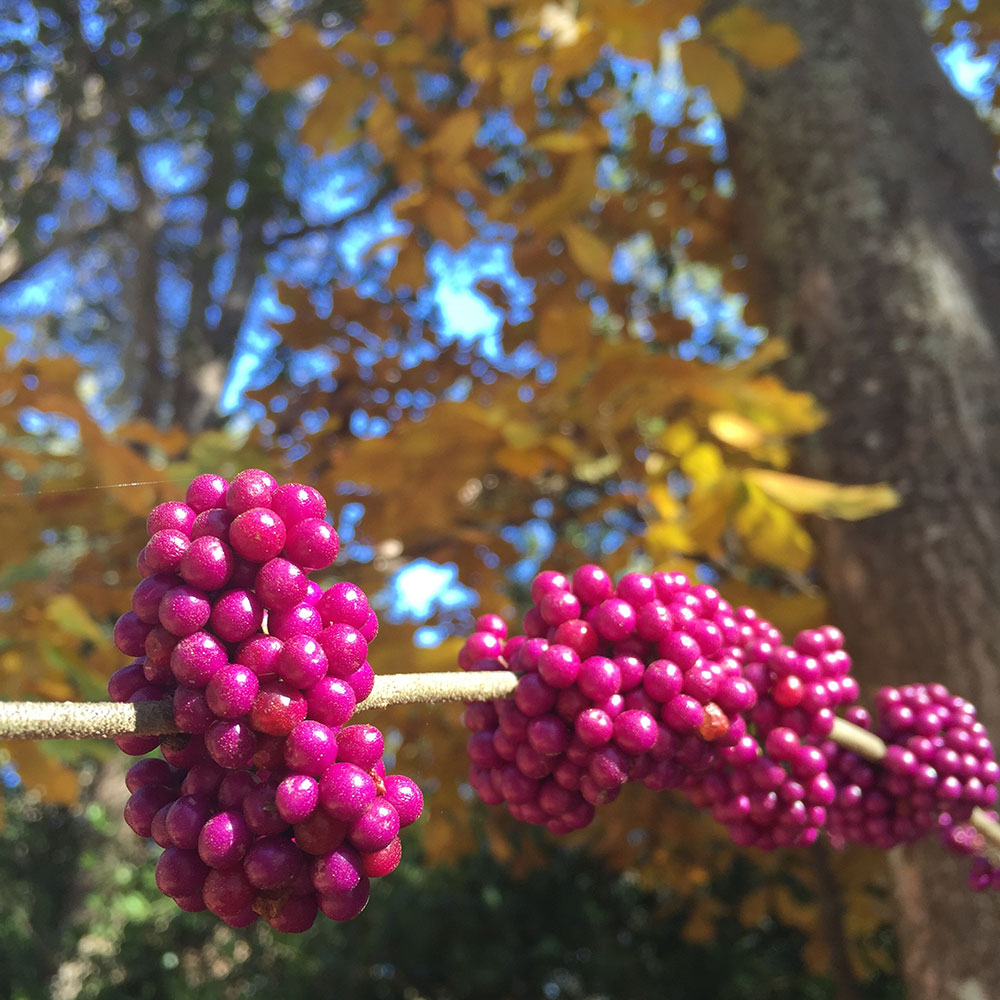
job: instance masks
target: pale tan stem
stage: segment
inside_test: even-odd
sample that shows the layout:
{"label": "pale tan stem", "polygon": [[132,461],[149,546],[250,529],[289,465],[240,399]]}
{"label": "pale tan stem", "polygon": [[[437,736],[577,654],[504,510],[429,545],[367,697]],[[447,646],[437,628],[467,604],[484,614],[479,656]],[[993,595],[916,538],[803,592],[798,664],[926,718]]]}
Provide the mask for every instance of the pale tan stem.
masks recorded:
{"label": "pale tan stem", "polygon": [[[876,735],[841,718],[836,718],[830,738],[843,747],[873,762],[879,762],[886,756],[886,744]],[[973,809],[969,822],[972,826],[985,837],[993,855],[1000,856],[1000,824],[993,820],[984,810],[977,807]]]}
{"label": "pale tan stem", "polygon": [[[88,702],[0,702],[0,739],[73,739],[104,738],[119,735],[176,733],[171,701],[129,704]],[[376,677],[372,693],[358,706],[359,710],[376,709],[398,704],[490,700],[510,696],[516,685],[516,675],[507,671],[464,672],[399,674]]]}
{"label": "pale tan stem", "polygon": [[[0,702],[0,739],[73,739],[104,738],[119,735],[176,733],[171,701],[134,703]],[[402,704],[448,702],[489,701],[510,696],[516,687],[517,675],[508,671],[459,672],[399,674],[376,677],[372,693],[357,706],[360,711]],[[886,744],[874,734],[838,717],[834,723],[831,740],[873,762],[882,761],[886,752]],[[1000,825],[982,810],[975,808],[969,821],[987,840],[994,852],[1000,853]]]}

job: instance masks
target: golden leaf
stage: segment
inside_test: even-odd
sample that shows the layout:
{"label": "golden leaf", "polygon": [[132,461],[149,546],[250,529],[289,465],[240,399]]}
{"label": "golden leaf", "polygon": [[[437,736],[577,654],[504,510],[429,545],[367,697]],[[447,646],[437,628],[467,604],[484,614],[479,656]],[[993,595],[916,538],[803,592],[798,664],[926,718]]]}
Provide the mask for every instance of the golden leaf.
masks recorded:
{"label": "golden leaf", "polygon": [[267,86],[273,90],[293,90],[317,75],[324,75],[338,68],[331,51],[322,45],[315,28],[307,22],[299,21],[293,25],[288,35],[275,39],[267,49],[256,59],[255,67]]}
{"label": "golden leaf", "polygon": [[591,316],[590,308],[581,304],[568,306],[550,306],[541,313],[536,338],[538,349],[545,354],[558,355],[579,350],[589,337]]}
{"label": "golden leaf", "polygon": [[474,82],[482,84],[489,80],[495,69],[494,52],[492,43],[484,42],[467,48],[461,59],[461,66],[466,75]]}
{"label": "golden leaf", "polygon": [[45,606],[45,618],[64,632],[76,638],[83,639],[101,645],[107,642],[108,637],[104,634],[83,605],[71,593],[60,593],[48,599]]}
{"label": "golden leaf", "polygon": [[452,15],[453,29],[457,37],[466,42],[474,42],[489,35],[489,4],[481,0],[451,0],[450,4]]}
{"label": "golden leaf", "polygon": [[354,140],[358,135],[354,120],[358,107],[369,94],[370,85],[358,75],[352,73],[343,75],[330,84],[320,101],[308,114],[300,132],[301,141],[309,146],[317,156],[328,150],[341,148]]}
{"label": "golden leaf", "polygon": [[425,255],[415,239],[411,237],[405,242],[397,256],[396,263],[387,280],[389,287],[395,290],[405,286],[415,291],[423,286],[426,280]]}
{"label": "golden leaf", "polygon": [[564,131],[546,132],[532,139],[532,145],[537,149],[559,154],[575,153],[591,148],[595,145],[594,138],[581,130],[572,132]]}
{"label": "golden leaf", "polygon": [[745,96],[745,88],[738,71],[732,61],[711,44],[697,40],[689,40],[680,45],[681,62],[685,78],[691,86],[706,86],[722,118],[734,118],[740,113]]}
{"label": "golden leaf", "polygon": [[732,520],[733,526],[743,539],[748,553],[755,559],[764,564],[800,571],[806,570],[812,562],[813,544],[809,535],[788,509],[772,500],[762,489],[752,484],[747,484],[747,498],[736,512]]}
{"label": "golden leaf", "polygon": [[716,438],[732,447],[745,451],[752,451],[760,446],[765,440],[765,436],[759,426],[737,413],[726,411],[718,411],[711,414],[708,419],[709,428]]}
{"label": "golden leaf", "polygon": [[755,484],[773,500],[791,511],[847,520],[858,520],[888,511],[899,505],[901,499],[896,490],[886,483],[846,486],[768,469],[749,469],[743,473],[745,481]]}
{"label": "golden leaf", "polygon": [[595,173],[597,161],[593,151],[586,151],[569,158],[564,172],[558,181],[557,194],[537,201],[523,215],[522,220],[524,228],[535,228],[542,235],[553,229],[559,229],[568,220],[588,208],[595,194]]}
{"label": "golden leaf", "polygon": [[480,113],[470,109],[462,109],[448,116],[423,148],[427,151],[449,159],[461,159],[472,144],[480,127]]}
{"label": "golden leaf", "polygon": [[508,445],[498,449],[494,456],[497,463],[503,468],[515,476],[525,479],[533,479],[542,475],[550,465],[550,454],[543,448],[524,449]]}
{"label": "golden leaf", "polygon": [[722,12],[710,20],[704,30],[704,36],[745,58],[752,65],[761,69],[780,68],[796,60],[801,55],[801,46],[797,35],[788,24],[769,21],[757,11],[747,6],[740,4]]}
{"label": "golden leaf", "polygon": [[385,97],[381,96],[376,102],[365,123],[365,128],[367,136],[375,145],[386,160],[393,160],[398,154],[404,142],[398,128],[396,113]]}
{"label": "golden leaf", "polygon": [[0,743],[0,748],[6,749],[14,763],[25,787],[38,791],[47,802],[72,806],[78,800],[78,784],[75,772],[49,753],[43,750],[38,743],[26,741]]}
{"label": "golden leaf", "polygon": [[653,561],[658,564],[679,554],[692,554],[698,549],[688,532],[681,525],[662,521],[649,526],[644,535],[644,549]]}
{"label": "golden leaf", "polygon": [[694,446],[697,441],[697,433],[689,422],[684,420],[679,420],[671,423],[660,435],[660,444],[668,452],[678,457]]}
{"label": "golden leaf", "polygon": [[612,251],[596,234],[582,226],[572,223],[567,223],[561,229],[571,258],[584,273],[598,281],[608,281],[611,276],[610,271],[612,256]]}
{"label": "golden leaf", "polygon": [[680,464],[681,471],[697,486],[711,486],[720,480],[725,472],[725,463],[721,452],[717,446],[708,442],[700,442],[685,452],[681,459]]}
{"label": "golden leaf", "polygon": [[471,238],[472,232],[464,210],[449,193],[434,191],[430,195],[424,208],[424,224],[434,237],[456,249],[462,247]]}

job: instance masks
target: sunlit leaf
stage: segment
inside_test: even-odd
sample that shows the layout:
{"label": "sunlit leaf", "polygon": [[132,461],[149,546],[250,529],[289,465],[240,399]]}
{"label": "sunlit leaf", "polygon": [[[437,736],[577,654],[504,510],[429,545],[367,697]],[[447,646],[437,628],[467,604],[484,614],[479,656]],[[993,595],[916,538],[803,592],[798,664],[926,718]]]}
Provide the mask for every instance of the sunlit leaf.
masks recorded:
{"label": "sunlit leaf", "polygon": [[723,118],[735,118],[742,108],[745,97],[745,86],[737,68],[730,59],[709,43],[695,39],[686,41],[680,47],[680,58],[686,80],[692,86],[705,86]]}
{"label": "sunlit leaf", "polygon": [[56,626],[68,634],[78,638],[87,640],[98,645],[107,642],[108,638],[102,631],[83,605],[71,593],[62,593],[49,598],[45,607],[46,618]]}
{"label": "sunlit leaf", "polygon": [[704,36],[739,54],[755,67],[762,69],[780,68],[796,60],[801,55],[801,46],[795,31],[787,24],[769,21],[756,10],[740,3],[718,14],[709,21],[704,29]]}
{"label": "sunlit leaf", "polygon": [[776,502],[797,513],[849,520],[858,520],[888,511],[899,505],[901,499],[896,490],[887,483],[847,486],[766,469],[749,469],[744,474],[745,479],[757,486]]}
{"label": "sunlit leaf", "polygon": [[759,447],[765,439],[760,427],[737,413],[718,411],[711,414],[708,419],[708,426],[712,433],[722,442],[740,450],[751,451]]}
{"label": "sunlit leaf", "polygon": [[430,195],[424,208],[424,218],[425,224],[434,237],[457,249],[465,245],[471,237],[472,233],[465,211],[450,194],[436,190]]}
{"label": "sunlit leaf", "polygon": [[600,281],[609,280],[612,254],[611,249],[595,234],[586,228],[569,222],[563,227],[562,232],[570,255],[576,264],[590,277]]}
{"label": "sunlit leaf", "polygon": [[293,90],[314,77],[328,73],[337,68],[332,51],[323,46],[314,27],[305,21],[297,21],[286,36],[275,39],[271,44],[258,58],[255,65],[266,85],[274,90]]}
{"label": "sunlit leaf", "polygon": [[302,127],[300,135],[302,140],[317,156],[329,149],[339,149],[357,138],[358,132],[354,122],[358,107],[368,94],[370,86],[357,74],[342,74],[330,85],[317,105],[309,113]]}
{"label": "sunlit leaf", "polygon": [[26,741],[0,742],[0,747],[9,753],[25,786],[40,793],[47,802],[72,806],[78,800],[78,785],[76,773],[36,742]]}

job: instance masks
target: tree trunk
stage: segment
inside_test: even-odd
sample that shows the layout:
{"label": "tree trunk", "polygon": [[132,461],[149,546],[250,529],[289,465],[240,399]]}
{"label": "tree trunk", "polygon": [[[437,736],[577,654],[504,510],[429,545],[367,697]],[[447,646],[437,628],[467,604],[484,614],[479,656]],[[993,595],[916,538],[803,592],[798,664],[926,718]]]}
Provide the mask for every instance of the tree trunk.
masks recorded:
{"label": "tree trunk", "polygon": [[[749,74],[747,106],[729,132],[732,167],[738,188],[739,231],[752,267],[757,300],[773,330],[792,343],[791,380],[819,396],[831,420],[803,449],[802,471],[846,483],[891,482],[904,497],[897,511],[856,524],[823,522],[816,525],[822,573],[836,622],[844,629],[862,686],[938,680],[975,702],[995,739],[1000,733],[1000,228],[1000,194],[992,173],[995,157],[992,139],[969,105],[953,90],[934,59],[914,0],[762,0],[753,4],[768,17],[792,24],[803,43],[803,59],[783,71]],[[905,978],[912,1000],[980,1000],[1000,994],[1000,896],[974,894],[966,887],[965,864],[930,842],[892,854]]]}

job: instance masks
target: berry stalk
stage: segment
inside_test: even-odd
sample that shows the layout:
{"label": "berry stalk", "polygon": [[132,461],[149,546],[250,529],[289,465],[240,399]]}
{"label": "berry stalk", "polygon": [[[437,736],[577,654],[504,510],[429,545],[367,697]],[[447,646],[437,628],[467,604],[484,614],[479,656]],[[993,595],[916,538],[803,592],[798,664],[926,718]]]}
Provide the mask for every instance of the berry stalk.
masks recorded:
{"label": "berry stalk", "polygon": [[[129,734],[167,734],[177,732],[171,701],[132,703],[0,702],[0,739],[87,739]],[[372,694],[358,705],[358,710],[383,708],[400,704],[487,701],[510,696],[517,686],[517,675],[508,671],[475,671],[386,675],[376,678]],[[886,755],[886,745],[878,736],[842,718],[836,718],[830,738],[840,746],[874,762],[880,762]],[[969,823],[983,835],[994,852],[1000,853],[1000,825],[992,820],[983,809],[975,808]]]}
{"label": "berry stalk", "polygon": [[[133,703],[96,702],[0,702],[0,739],[74,739],[105,738],[124,735],[160,735],[179,732],[174,720],[172,701],[164,700]],[[489,700],[510,696],[516,687],[517,675],[506,671],[481,671],[472,673],[445,672],[376,676],[371,694],[358,705],[358,710],[386,708],[391,705]]]}
{"label": "berry stalk", "polygon": [[[128,734],[170,734],[178,731],[173,719],[172,702],[166,701],[130,704],[106,703],[0,702],[0,739],[74,739],[103,738]],[[383,708],[400,704],[487,701],[510,696],[517,686],[517,675],[508,671],[477,671],[458,673],[448,672],[388,675],[377,677],[371,695],[358,705],[358,710]],[[842,718],[836,718],[830,738],[839,745],[874,763],[885,758],[886,745],[878,736]],[[1000,826],[981,809],[975,808],[969,822],[1000,852]]]}

